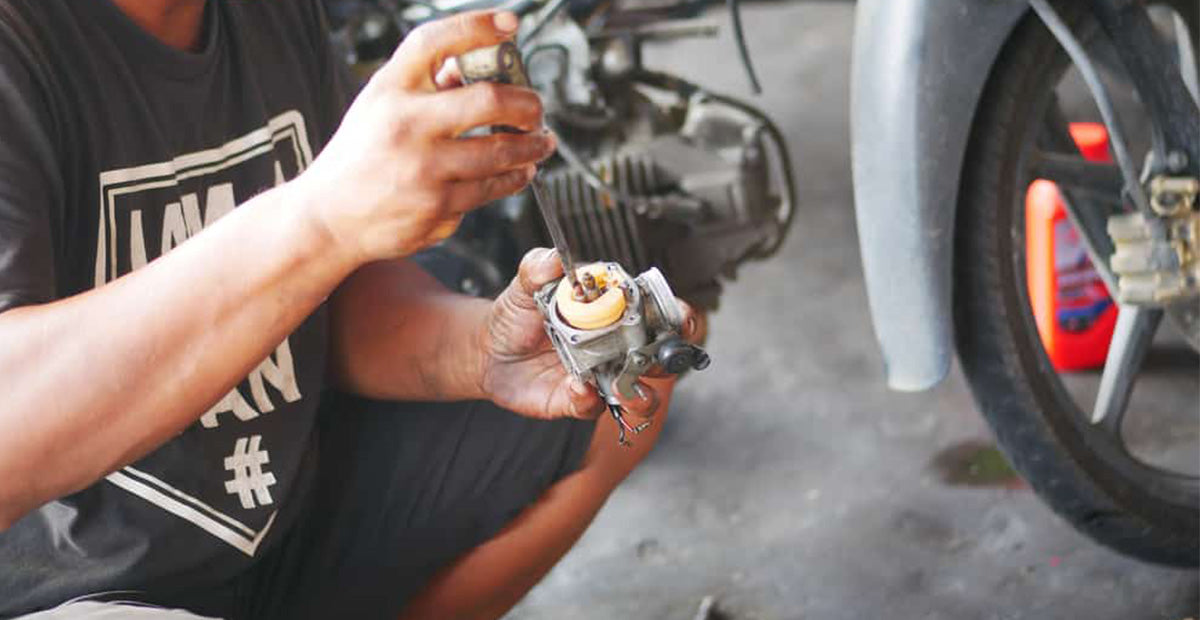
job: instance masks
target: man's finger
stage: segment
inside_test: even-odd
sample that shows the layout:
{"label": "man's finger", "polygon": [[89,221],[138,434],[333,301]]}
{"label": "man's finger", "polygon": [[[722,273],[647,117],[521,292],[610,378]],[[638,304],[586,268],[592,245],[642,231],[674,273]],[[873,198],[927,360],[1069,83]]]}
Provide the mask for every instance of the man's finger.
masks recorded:
{"label": "man's finger", "polygon": [[567,390],[569,397],[569,411],[572,417],[583,419],[595,419],[606,409],[605,405],[601,397],[592,387],[575,377],[569,377]]}
{"label": "man's finger", "polygon": [[684,319],[680,335],[686,341],[692,344],[700,345],[705,342],[707,335],[707,313],[695,309],[689,304],[681,299],[677,299],[683,311]]}
{"label": "man's finger", "polygon": [[511,12],[486,10],[467,12],[423,24],[407,35],[383,70],[389,81],[393,81],[404,88],[432,91],[436,89],[436,75],[448,59],[477,48],[495,45],[512,37],[515,33],[519,24],[517,16]]}
{"label": "man's finger", "polygon": [[530,166],[480,180],[466,181],[453,181],[449,183],[449,209],[455,213],[462,213],[479,207],[489,202],[511,195],[524,188],[533,177],[536,172],[536,167]]}
{"label": "man's finger", "polygon": [[540,248],[535,248],[526,253],[521,262],[519,267],[516,281],[520,288],[520,292],[527,296],[531,297],[548,283],[562,277],[563,269],[557,253],[554,249]]}
{"label": "man's finger", "polygon": [[525,254],[518,268],[517,276],[512,280],[500,298],[518,309],[525,311],[536,311],[537,305],[534,296],[544,285],[563,276],[562,266],[555,249],[535,248]]}
{"label": "man's finger", "polygon": [[454,138],[476,128],[501,125],[515,128],[526,133],[542,129],[543,111],[541,98],[531,89],[512,85],[480,82],[474,84],[437,93],[425,98],[422,107],[424,115],[432,133]]}
{"label": "man's finger", "polygon": [[448,180],[463,181],[485,179],[515,169],[521,169],[544,160],[554,152],[556,142],[552,134],[540,132],[526,134],[512,134],[502,133],[486,136],[450,140],[444,145],[440,164]]}
{"label": "man's finger", "polygon": [[444,64],[435,76],[435,86],[440,91],[462,86],[463,84],[461,72],[458,66],[455,58],[450,58]]}
{"label": "man's finger", "polygon": [[460,214],[442,222],[430,233],[430,241],[434,243],[444,240],[452,236],[461,224],[463,216]]}

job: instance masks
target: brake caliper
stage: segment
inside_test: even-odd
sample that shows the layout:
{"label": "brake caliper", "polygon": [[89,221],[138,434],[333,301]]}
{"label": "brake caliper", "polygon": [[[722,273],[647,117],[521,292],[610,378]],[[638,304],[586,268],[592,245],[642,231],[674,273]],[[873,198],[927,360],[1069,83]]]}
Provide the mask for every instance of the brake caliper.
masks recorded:
{"label": "brake caliper", "polygon": [[1200,189],[1200,180],[1188,177],[1163,176],[1155,177],[1150,183],[1151,207],[1158,217],[1148,217],[1140,212],[1109,217],[1107,229],[1116,249],[1111,259],[1111,268],[1118,277],[1118,297],[1122,304],[1159,306],[1200,294],[1200,213],[1194,209]]}

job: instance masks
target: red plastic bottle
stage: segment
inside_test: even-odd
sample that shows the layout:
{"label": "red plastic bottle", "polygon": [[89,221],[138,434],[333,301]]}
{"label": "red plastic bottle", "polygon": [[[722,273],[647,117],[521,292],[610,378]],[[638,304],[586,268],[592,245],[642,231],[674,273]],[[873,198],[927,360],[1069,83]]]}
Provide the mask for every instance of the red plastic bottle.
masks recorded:
{"label": "red plastic bottle", "polygon": [[[1027,280],[1031,304],[1043,346],[1054,368],[1060,371],[1082,370],[1103,366],[1116,321],[1117,310],[1102,280],[1087,256],[1083,240],[1068,218],[1058,188],[1053,182],[1040,179],[1030,184],[1026,199],[1026,250]],[[1091,161],[1111,162],[1106,130],[1100,123],[1071,123],[1069,129],[1083,156]]]}

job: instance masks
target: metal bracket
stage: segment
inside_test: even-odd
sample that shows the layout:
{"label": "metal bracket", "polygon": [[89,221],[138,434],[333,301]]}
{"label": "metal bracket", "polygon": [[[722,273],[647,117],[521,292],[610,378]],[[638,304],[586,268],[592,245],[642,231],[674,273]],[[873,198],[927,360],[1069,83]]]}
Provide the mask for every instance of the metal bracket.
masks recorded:
{"label": "metal bracket", "polygon": [[634,399],[638,397],[635,387],[637,379],[643,375],[653,365],[656,353],[662,341],[658,340],[628,354],[622,367],[614,382],[618,394],[627,399]]}

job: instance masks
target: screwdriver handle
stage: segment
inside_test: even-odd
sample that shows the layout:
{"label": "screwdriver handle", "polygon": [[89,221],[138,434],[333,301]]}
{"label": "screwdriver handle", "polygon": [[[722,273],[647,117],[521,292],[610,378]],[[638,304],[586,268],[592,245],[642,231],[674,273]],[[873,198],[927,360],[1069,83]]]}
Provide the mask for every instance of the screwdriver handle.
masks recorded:
{"label": "screwdriver handle", "polygon": [[[505,41],[495,45],[471,50],[455,57],[464,84],[483,82],[514,85],[529,88],[530,84],[519,49],[512,41]],[[492,127],[493,131],[518,134],[523,132],[513,127],[500,125]]]}
{"label": "screwdriver handle", "polygon": [[[513,85],[529,88],[530,84],[519,49],[512,41],[505,41],[495,45],[471,50],[455,57],[464,84],[488,82]],[[574,261],[556,210],[548,202],[548,197],[542,189],[540,168],[537,175],[531,183],[531,190],[564,268],[564,273],[573,288],[578,284]],[[524,133],[513,127],[496,125],[492,130],[507,133]]]}
{"label": "screwdriver handle", "polygon": [[469,84],[483,81],[520,86],[528,88],[530,84],[519,50],[513,42],[505,41],[496,45],[471,50],[456,57],[456,61],[464,83]]}

